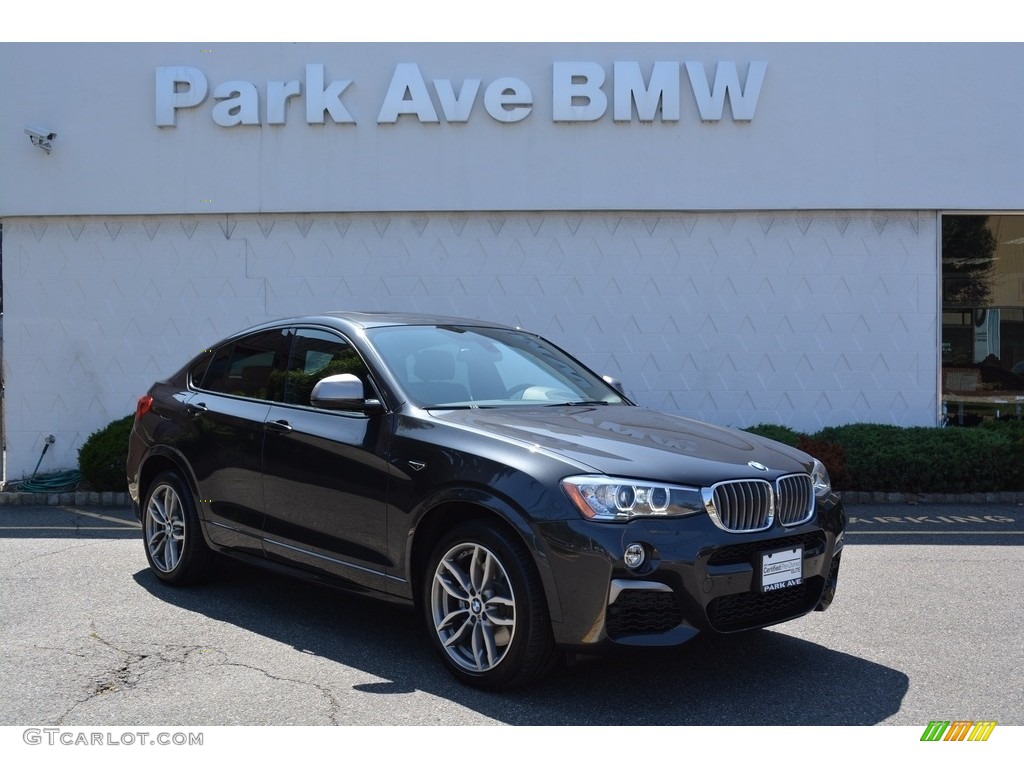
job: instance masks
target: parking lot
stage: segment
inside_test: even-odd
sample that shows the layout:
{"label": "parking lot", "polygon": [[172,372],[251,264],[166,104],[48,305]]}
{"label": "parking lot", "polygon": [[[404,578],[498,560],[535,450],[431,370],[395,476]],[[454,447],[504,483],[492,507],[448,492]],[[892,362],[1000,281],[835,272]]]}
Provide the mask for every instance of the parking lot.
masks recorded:
{"label": "parking lot", "polygon": [[582,663],[559,672],[534,687],[508,694],[492,694],[460,687],[442,670],[414,613],[229,564],[211,585],[178,590],[160,584],[148,571],[137,525],[126,508],[0,508],[0,681],[0,724],[9,726],[256,725],[902,725],[923,728],[932,720],[997,720],[1000,726],[1024,725],[1024,691],[1019,681],[1024,662],[1024,508],[1015,505],[915,506],[850,506],[851,523],[838,596],[831,609],[781,626],[711,641],[700,638],[678,649],[637,652]]}

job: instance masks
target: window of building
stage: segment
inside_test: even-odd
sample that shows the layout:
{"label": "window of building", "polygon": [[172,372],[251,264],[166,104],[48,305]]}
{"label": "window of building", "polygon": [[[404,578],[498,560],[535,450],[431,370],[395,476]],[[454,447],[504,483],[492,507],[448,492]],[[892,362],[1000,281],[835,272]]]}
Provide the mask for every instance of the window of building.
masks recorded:
{"label": "window of building", "polygon": [[948,215],[942,217],[942,396],[944,417],[947,424],[974,426],[986,419],[1024,419],[1024,215]]}

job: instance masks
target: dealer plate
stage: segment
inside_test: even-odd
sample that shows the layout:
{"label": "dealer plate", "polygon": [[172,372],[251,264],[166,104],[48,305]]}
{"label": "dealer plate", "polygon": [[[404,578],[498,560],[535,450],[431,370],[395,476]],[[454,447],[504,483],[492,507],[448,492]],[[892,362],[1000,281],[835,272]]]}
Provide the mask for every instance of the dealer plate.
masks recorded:
{"label": "dealer plate", "polygon": [[790,548],[759,553],[759,586],[761,592],[770,592],[798,585],[803,582],[803,547],[799,546],[794,548]]}

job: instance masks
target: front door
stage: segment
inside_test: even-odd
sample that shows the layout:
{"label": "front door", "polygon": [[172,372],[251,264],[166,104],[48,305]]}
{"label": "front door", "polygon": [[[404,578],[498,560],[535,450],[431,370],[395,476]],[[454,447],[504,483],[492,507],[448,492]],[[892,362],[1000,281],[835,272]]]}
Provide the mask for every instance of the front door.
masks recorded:
{"label": "front door", "polygon": [[392,565],[386,554],[386,514],[388,469],[384,457],[388,446],[390,417],[385,414],[331,411],[312,407],[309,394],[320,379],[342,373],[356,374],[371,393],[368,368],[350,343],[332,331],[298,328],[295,337],[285,379],[283,401],[272,405],[266,419],[263,457],[264,525],[264,546],[268,555],[309,569],[322,570],[367,588],[384,591],[387,571]]}

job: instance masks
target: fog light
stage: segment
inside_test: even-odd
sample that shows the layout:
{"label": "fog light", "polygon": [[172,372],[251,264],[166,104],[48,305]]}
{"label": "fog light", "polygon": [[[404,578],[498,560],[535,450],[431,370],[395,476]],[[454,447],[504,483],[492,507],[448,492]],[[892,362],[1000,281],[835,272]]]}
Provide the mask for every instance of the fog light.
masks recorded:
{"label": "fog light", "polygon": [[642,544],[636,543],[632,543],[626,547],[624,554],[624,561],[627,567],[634,570],[642,566],[646,559],[646,552]]}

